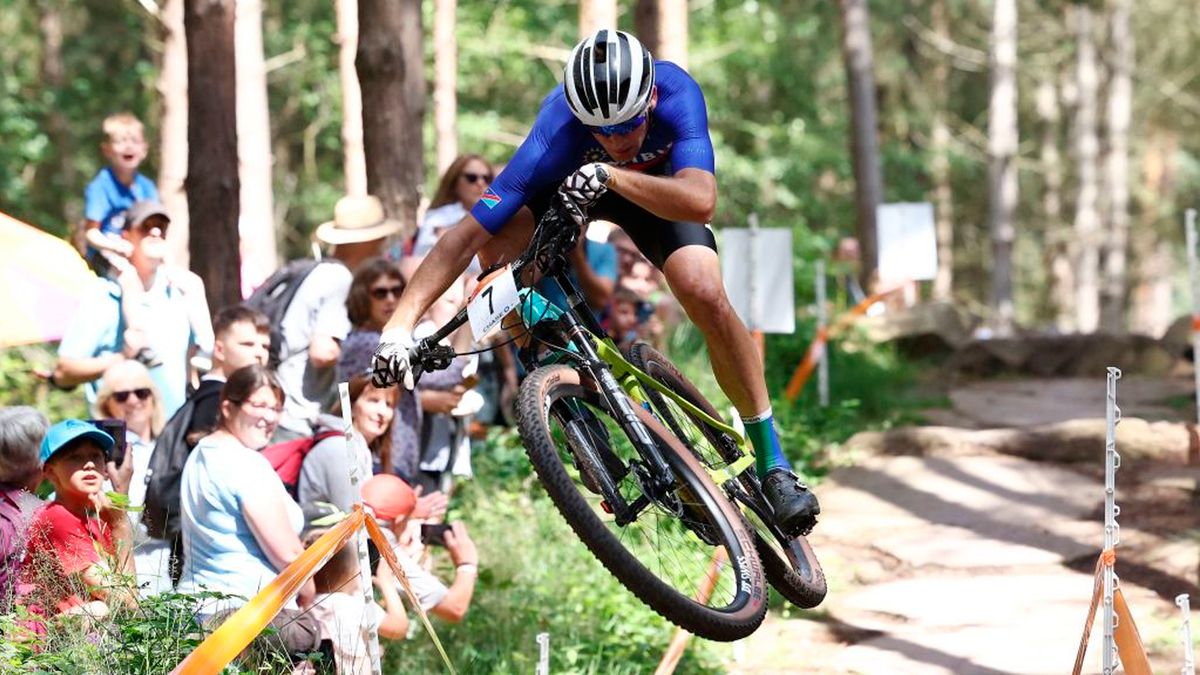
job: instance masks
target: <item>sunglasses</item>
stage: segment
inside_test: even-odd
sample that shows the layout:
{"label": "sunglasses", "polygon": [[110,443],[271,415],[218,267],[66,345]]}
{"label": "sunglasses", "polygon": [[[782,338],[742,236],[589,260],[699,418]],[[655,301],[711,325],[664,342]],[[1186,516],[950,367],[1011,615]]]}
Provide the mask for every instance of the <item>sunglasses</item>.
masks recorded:
{"label": "sunglasses", "polygon": [[404,286],[400,285],[374,288],[370,290],[371,297],[377,300],[384,300],[390,297],[394,297],[399,298],[403,292]]}
{"label": "sunglasses", "polygon": [[489,184],[493,178],[492,174],[480,174],[465,172],[461,176],[469,183],[476,183],[481,181]]}
{"label": "sunglasses", "polygon": [[601,126],[594,126],[588,127],[591,132],[600,136],[609,137],[617,135],[624,135],[630,133],[638,128],[647,121],[649,112],[647,111],[631,119],[617,124]]}
{"label": "sunglasses", "polygon": [[113,392],[112,397],[119,403],[123,404],[127,402],[131,395],[136,396],[139,401],[146,401],[152,396],[152,392],[150,388],[138,388],[131,390],[117,391]]}

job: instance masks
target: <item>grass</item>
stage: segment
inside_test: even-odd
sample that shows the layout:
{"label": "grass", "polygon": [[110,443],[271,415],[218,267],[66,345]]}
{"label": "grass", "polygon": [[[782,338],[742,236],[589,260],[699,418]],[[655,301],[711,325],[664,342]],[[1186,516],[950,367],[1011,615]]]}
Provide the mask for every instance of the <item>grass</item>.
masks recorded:
{"label": "grass", "polygon": [[[550,635],[550,671],[557,673],[640,673],[653,671],[676,630],[622,587],[571,532],[534,476],[514,430],[495,429],[474,454],[475,479],[462,484],[450,516],[466,521],[481,554],[480,575],[472,608],[462,624],[433,623],[458,671],[465,673],[529,673],[537,666],[539,633]],[[817,407],[811,385],[794,405],[776,394],[773,405],[785,447],[792,461],[809,475],[818,476],[829,466],[832,450],[858,431],[912,421],[919,407],[931,403],[909,395],[918,371],[902,362],[893,350],[850,340],[831,344],[831,407]],[[105,630],[87,632],[64,624],[53,649],[35,653],[24,644],[0,640],[0,672],[80,673],[91,672],[146,672],[148,664],[172,664],[197,645],[204,633],[187,620],[194,598],[172,594],[121,615]],[[85,414],[80,392],[53,391],[32,374],[30,364],[45,368],[53,364],[53,354],[47,346],[0,350],[0,404],[35,403],[55,419]],[[680,368],[720,410],[730,409],[712,374],[702,339],[694,329],[684,326],[673,335],[667,350]],[[441,672],[444,668],[431,642],[419,627],[407,642],[385,644],[384,672]],[[801,326],[796,336],[769,336],[767,378],[770,391],[779,393],[803,354],[812,327]],[[733,652],[729,646],[694,638],[676,672],[724,673]],[[771,604],[783,619],[810,615],[789,608],[773,593]],[[446,555],[440,555],[438,574],[448,580],[454,575]],[[16,617],[0,617],[0,629],[9,636]]]}

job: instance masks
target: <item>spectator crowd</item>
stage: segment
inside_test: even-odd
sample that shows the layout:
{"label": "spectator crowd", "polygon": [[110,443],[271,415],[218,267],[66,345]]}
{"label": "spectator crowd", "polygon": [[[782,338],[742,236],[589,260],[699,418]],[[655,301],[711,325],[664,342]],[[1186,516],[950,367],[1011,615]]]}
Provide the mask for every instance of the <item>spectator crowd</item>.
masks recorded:
{"label": "spectator crowd", "polygon": [[[0,408],[0,614],[21,606],[35,619],[25,624],[30,639],[61,613],[102,622],[110,613],[162,592],[205,593],[196,618],[213,626],[256,594],[334,521],[360,502],[380,521],[422,608],[447,621],[461,621],[469,609],[481,560],[465,524],[444,520],[455,478],[471,476],[471,444],[493,424],[510,424],[520,371],[513,346],[498,337],[492,345],[475,345],[467,326],[448,339],[462,355],[445,370],[424,375],[415,390],[373,388],[368,373],[370,358],[410,276],[434,242],[475,204],[494,177],[495,167],[478,155],[461,155],[445,172],[416,233],[406,239],[373,196],[344,196],[313,236],[329,252],[322,258],[289,261],[248,294],[243,303],[210,313],[202,279],[172,262],[165,237],[172,221],[151,180],[137,171],[148,150],[141,123],[130,114],[116,114],[103,121],[105,165],[85,190],[85,217],[76,242],[97,275],[60,344],[50,383],[66,390],[81,386],[94,420],[50,420],[31,407]],[[273,622],[272,638],[299,664],[312,652],[324,652],[342,673],[369,672],[361,631],[367,625],[385,639],[404,639],[410,626],[398,583],[385,563],[373,566],[377,603],[365,600],[356,549],[349,545],[334,555]],[[674,315],[661,275],[618,227],[596,221],[571,256],[571,276],[608,335],[623,348],[640,339],[659,343]],[[414,337],[430,335],[463,306],[480,272],[477,262],[431,308]],[[455,573],[445,581],[431,572],[436,547],[448,556]],[[562,307],[568,300],[555,283],[543,280],[538,291]],[[349,411],[343,410],[338,382],[347,382]],[[351,465],[363,476],[360,491],[351,487]],[[343,433],[344,414],[354,433]]]}

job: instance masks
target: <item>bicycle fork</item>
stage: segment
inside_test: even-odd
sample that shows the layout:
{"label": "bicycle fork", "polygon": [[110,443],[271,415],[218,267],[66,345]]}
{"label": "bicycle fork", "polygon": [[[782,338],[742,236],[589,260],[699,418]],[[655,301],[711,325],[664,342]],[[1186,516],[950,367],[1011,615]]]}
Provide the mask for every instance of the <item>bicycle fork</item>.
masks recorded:
{"label": "bicycle fork", "polygon": [[584,331],[571,314],[563,316],[566,325],[564,331],[566,338],[577,346],[589,372],[597,381],[601,395],[624,429],[631,433],[631,438],[638,453],[649,465],[652,491],[657,494],[672,487],[674,482],[674,472],[665,459],[648,430],[637,415],[632,402],[611,371],[596,351],[591,341],[583,337]]}

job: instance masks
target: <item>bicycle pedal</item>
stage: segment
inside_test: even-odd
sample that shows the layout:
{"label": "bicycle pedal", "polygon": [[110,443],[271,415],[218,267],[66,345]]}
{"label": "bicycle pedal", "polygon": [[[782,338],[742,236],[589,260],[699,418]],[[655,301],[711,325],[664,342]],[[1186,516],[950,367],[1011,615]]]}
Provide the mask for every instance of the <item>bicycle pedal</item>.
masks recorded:
{"label": "bicycle pedal", "polygon": [[601,507],[607,514],[612,515],[614,512],[612,508],[606,500],[602,500],[600,503]]}

